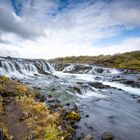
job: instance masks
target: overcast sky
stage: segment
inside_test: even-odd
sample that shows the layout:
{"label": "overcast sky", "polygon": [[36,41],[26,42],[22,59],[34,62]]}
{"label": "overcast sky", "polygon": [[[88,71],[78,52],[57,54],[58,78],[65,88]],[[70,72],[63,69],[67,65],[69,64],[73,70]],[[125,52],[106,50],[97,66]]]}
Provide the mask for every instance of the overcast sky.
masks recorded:
{"label": "overcast sky", "polygon": [[140,50],[140,0],[0,0],[0,56],[11,56],[15,57],[36,58],[43,58],[47,59],[56,57],[67,56],[91,55],[107,54],[111,54],[125,52],[129,51]]}

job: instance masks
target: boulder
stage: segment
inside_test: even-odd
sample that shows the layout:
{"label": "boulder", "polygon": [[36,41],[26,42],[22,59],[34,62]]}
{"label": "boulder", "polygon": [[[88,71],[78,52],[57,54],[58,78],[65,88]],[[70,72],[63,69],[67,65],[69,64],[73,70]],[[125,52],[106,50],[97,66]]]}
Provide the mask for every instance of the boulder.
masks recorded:
{"label": "boulder", "polygon": [[109,88],[110,86],[102,84],[101,82],[89,82],[89,85],[98,89],[100,89]]}
{"label": "boulder", "polygon": [[47,99],[46,98],[45,96],[38,93],[35,97],[37,97],[35,98],[41,102],[43,102]]}
{"label": "boulder", "polygon": [[76,92],[81,93],[81,89],[79,87],[75,86],[73,88]]}
{"label": "boulder", "polygon": [[132,80],[127,80],[123,82],[125,83],[123,84],[127,84],[130,85],[136,83]]}
{"label": "boulder", "polygon": [[84,138],[83,140],[94,140],[93,136],[91,134],[87,134]]}
{"label": "boulder", "polygon": [[67,119],[79,121],[81,117],[80,118],[80,114],[74,111],[71,112],[66,115],[66,117]]}
{"label": "boulder", "polygon": [[103,134],[101,138],[101,140],[113,140],[114,138],[114,137],[111,132],[107,132],[103,133]]}
{"label": "boulder", "polygon": [[95,68],[94,70],[98,73],[103,73],[104,71],[104,69],[102,68]]}
{"label": "boulder", "polygon": [[86,118],[90,118],[89,117],[88,113],[87,115],[85,115]]}
{"label": "boulder", "polygon": [[138,100],[137,98],[137,102],[140,103],[140,97]]}

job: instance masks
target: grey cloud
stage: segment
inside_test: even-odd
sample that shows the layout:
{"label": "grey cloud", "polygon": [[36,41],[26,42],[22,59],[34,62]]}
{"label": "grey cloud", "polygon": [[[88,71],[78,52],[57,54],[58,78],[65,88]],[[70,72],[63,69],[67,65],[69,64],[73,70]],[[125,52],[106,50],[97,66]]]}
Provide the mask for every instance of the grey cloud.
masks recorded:
{"label": "grey cloud", "polygon": [[111,3],[109,8],[108,8],[109,10],[108,11],[111,19],[112,18],[114,20],[127,27],[131,27],[132,28],[136,27],[140,27],[140,1],[138,0],[119,0],[117,1],[118,0],[114,1]]}
{"label": "grey cloud", "polygon": [[35,37],[37,37],[43,35],[44,35],[43,30],[43,28],[41,27],[37,27],[39,26],[35,24],[37,23],[31,23],[27,21],[25,20],[27,19],[19,19],[14,16],[13,12],[8,10],[4,8],[0,8],[0,28],[1,32],[6,33],[12,33],[18,35],[20,37],[27,39],[31,39]]}
{"label": "grey cloud", "polygon": [[23,6],[22,10],[23,14],[22,17],[18,17],[14,16],[14,12],[12,8],[4,6],[0,8],[0,30],[2,34],[6,34],[12,33],[20,37],[25,39],[34,40],[40,36],[45,36],[44,30],[46,32],[46,36],[49,40],[49,38],[58,36],[64,40],[78,40],[76,41],[89,40],[99,39],[111,36],[118,33],[117,25],[131,26],[134,27],[140,26],[140,16],[139,18],[140,9],[138,0],[133,1],[127,0],[115,0],[108,2],[100,0],[93,3],[88,0],[86,2],[77,4],[70,3],[71,7],[61,12],[57,11],[55,16],[48,14],[50,9],[56,10],[59,6],[58,2],[51,0],[43,0],[39,1],[37,0],[33,0],[33,2],[31,5],[31,1],[23,1]]}

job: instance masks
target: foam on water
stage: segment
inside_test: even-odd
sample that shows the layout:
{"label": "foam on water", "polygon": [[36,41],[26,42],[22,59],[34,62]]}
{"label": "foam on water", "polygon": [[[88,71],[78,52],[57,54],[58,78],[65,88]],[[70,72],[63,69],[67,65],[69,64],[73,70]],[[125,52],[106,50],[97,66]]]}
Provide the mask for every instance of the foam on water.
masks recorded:
{"label": "foam on water", "polygon": [[128,86],[125,85],[120,83],[113,82],[101,81],[103,84],[108,85],[112,87],[117,87],[115,88],[121,89],[129,93],[130,94],[132,94],[140,96],[140,89],[139,88],[135,88]]}
{"label": "foam on water", "polygon": [[5,58],[1,58],[0,61],[0,75],[3,75],[11,77],[22,78],[30,76],[33,76],[43,74],[50,74],[54,72],[54,69],[53,68],[50,64],[43,60],[34,60],[18,59],[13,58],[11,59]]}
{"label": "foam on water", "polygon": [[[101,138],[100,136],[106,131],[111,131],[114,136],[116,140],[133,140],[131,139],[139,140],[139,132],[140,128],[139,124],[140,120],[140,116],[139,112],[140,108],[138,101],[140,94],[140,89],[131,87],[126,85],[114,82],[109,82],[108,77],[112,78],[113,81],[113,75],[118,75],[121,73],[115,69],[104,68],[104,73],[93,73],[73,74],[54,71],[54,70],[47,62],[41,61],[35,61],[19,59],[11,59],[0,58],[0,75],[7,75],[10,77],[17,77],[19,80],[21,77],[21,81],[27,83],[31,86],[40,87],[44,92],[45,95],[52,94],[52,96],[59,98],[60,100],[63,99],[66,103],[70,101],[78,104],[78,109],[83,112],[81,115],[84,114],[78,124],[79,128],[76,130],[80,133],[88,134],[88,133],[92,134],[96,140],[100,140]],[[102,82],[103,84],[111,86],[111,87],[104,89],[98,89],[90,87],[91,86],[86,83],[91,82],[95,81]],[[138,95],[137,98],[133,98],[127,94],[124,94],[127,92],[130,94]],[[45,72],[52,73],[58,77],[57,79],[55,76],[49,75],[45,75]],[[76,86],[80,89],[81,93],[79,93],[72,87],[76,87]],[[89,118],[85,117],[85,115],[89,115]],[[99,77],[99,80],[96,80],[96,77]],[[69,66],[69,70],[73,69]],[[82,84],[78,84],[79,80]],[[94,66],[93,70],[97,67]],[[44,74],[40,73],[43,71]],[[50,89],[54,89],[53,91]],[[117,88],[110,88],[115,87]]]}

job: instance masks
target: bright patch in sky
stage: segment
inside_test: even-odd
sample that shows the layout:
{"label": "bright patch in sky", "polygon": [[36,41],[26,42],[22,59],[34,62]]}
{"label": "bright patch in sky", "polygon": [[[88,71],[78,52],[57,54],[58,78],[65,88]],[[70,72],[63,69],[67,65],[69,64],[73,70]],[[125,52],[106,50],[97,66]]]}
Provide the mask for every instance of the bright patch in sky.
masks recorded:
{"label": "bright patch in sky", "polygon": [[129,51],[140,50],[140,0],[39,0],[0,0],[0,56],[26,57],[27,58],[45,58],[47,59],[56,57],[67,56],[91,55],[107,54],[111,54],[125,52]]}

